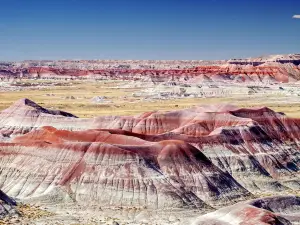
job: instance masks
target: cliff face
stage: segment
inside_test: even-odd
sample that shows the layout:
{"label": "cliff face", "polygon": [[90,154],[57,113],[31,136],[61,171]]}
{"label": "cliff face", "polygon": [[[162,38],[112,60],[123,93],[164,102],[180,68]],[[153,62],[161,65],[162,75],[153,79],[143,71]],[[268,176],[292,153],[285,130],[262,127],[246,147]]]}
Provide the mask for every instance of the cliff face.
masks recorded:
{"label": "cliff face", "polygon": [[63,78],[96,79],[110,79],[133,80],[145,79],[145,77],[162,82],[172,80],[180,80],[188,82],[192,82],[198,77],[205,75],[210,79],[218,81],[221,80],[229,80],[241,82],[257,81],[262,82],[270,81],[279,82],[292,82],[300,79],[300,54],[284,55],[245,59],[240,59],[217,61],[148,61],[129,60],[125,61],[117,60],[104,60],[58,61],[28,61],[17,63],[0,63],[0,77],[4,78],[8,76],[17,77]]}

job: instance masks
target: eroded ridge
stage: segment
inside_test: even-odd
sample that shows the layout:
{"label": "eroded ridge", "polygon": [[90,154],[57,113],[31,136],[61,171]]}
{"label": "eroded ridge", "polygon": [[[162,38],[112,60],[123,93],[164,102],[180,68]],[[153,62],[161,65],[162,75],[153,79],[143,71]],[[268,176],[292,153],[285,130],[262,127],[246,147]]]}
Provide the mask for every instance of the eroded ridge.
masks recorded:
{"label": "eroded ridge", "polygon": [[[297,194],[300,188],[299,173],[299,120],[287,117],[282,113],[277,113],[266,107],[249,109],[236,107],[231,105],[203,105],[188,109],[165,112],[148,112],[134,116],[107,116],[88,119],[82,119],[66,112],[46,109],[27,99],[22,99],[0,113],[0,131],[1,135],[0,152],[0,188],[9,195],[18,199],[46,204],[72,204],[93,207],[129,209],[133,207],[140,210],[196,210],[200,213],[250,199],[260,195]],[[239,207],[226,209],[235,215],[235,210],[258,211],[265,219],[265,213],[276,221],[297,220],[293,217],[272,215],[272,210],[256,205],[262,203],[258,200],[248,205],[243,204]],[[201,224],[202,216],[197,221]],[[267,203],[273,205],[278,203]]]}

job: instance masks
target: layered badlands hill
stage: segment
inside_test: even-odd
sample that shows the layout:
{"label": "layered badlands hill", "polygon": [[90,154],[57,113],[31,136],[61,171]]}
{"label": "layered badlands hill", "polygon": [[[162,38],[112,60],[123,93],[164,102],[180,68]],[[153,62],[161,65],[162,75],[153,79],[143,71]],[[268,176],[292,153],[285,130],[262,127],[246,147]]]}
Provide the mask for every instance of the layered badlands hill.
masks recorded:
{"label": "layered badlands hill", "polygon": [[194,83],[195,79],[199,84],[204,79],[210,81],[245,82],[293,82],[300,79],[300,54],[293,54],[289,55],[274,55],[263,57],[244,59],[237,59],[214,61],[192,60],[188,61],[180,60],[169,61],[143,60],[71,60],[47,61],[0,62],[0,77],[3,79],[11,77],[15,77],[62,78],[93,79],[109,79],[132,80],[150,80],[155,82],[178,81],[190,83]]}
{"label": "layered badlands hill", "polygon": [[[188,109],[166,112],[148,112],[135,116],[107,116],[90,119],[82,119],[66,112],[51,110],[42,107],[28,99],[22,99],[0,113],[0,161],[0,189],[9,195],[21,200],[28,200],[46,204],[73,204],[110,209],[117,207],[123,210],[133,208],[143,211],[197,210],[198,214],[266,194],[271,195],[294,193],[299,193],[300,188],[299,169],[300,163],[299,156],[300,120],[286,117],[283,113],[277,113],[267,108],[246,109],[228,105],[220,105],[200,106]],[[231,215],[244,215],[244,210],[250,213],[239,218],[240,224],[252,217],[256,224],[290,224],[286,221],[298,220],[293,217],[278,215],[269,208],[252,203],[241,203],[241,205],[227,208],[197,219],[197,224],[201,224],[203,219],[222,214]],[[295,213],[299,213],[299,200],[292,207]],[[265,216],[273,218],[276,223],[266,222]],[[272,199],[272,205],[276,205],[279,199]]]}
{"label": "layered badlands hill", "polygon": [[281,225],[286,224],[290,225],[295,224],[299,224],[300,216],[300,198],[292,196],[281,196],[279,197],[272,197],[249,201],[240,203],[220,209],[214,212],[199,217],[192,222],[193,225],[225,225],[236,224],[251,225],[257,224],[261,225],[272,224]]}

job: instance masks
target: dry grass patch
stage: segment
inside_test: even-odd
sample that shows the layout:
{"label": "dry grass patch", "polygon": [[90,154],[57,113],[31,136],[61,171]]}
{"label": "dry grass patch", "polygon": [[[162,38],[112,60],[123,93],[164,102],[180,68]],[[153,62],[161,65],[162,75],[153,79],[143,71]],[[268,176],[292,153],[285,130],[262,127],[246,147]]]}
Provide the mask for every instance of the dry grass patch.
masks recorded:
{"label": "dry grass patch", "polygon": [[[132,92],[140,91],[145,87],[135,88],[118,88],[116,87],[125,83],[121,81],[100,81],[96,82],[86,81],[60,81],[65,82],[70,86],[65,85],[49,87],[46,86],[41,89],[33,90],[27,90],[11,92],[0,92],[0,110],[7,108],[17,100],[25,97],[30,99],[47,108],[63,110],[74,114],[80,117],[94,117],[104,115],[133,115],[142,113],[146,111],[163,111],[183,109],[202,104],[214,104],[227,103],[243,107],[253,107],[266,106],[276,111],[284,112],[289,116],[296,117],[300,117],[300,103],[294,103],[284,96],[246,96],[224,97],[200,98],[171,99],[167,100],[153,100],[149,101],[144,100],[140,97],[133,97]],[[105,96],[108,102],[98,104],[92,102],[92,98],[96,96]],[[30,81],[23,82],[54,82],[52,81]]]}

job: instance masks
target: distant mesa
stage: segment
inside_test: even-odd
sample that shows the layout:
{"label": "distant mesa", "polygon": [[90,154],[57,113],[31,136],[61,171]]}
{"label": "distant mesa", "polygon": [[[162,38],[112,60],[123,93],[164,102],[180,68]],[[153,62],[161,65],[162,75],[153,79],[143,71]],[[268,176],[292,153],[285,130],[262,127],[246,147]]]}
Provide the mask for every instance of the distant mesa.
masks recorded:
{"label": "distant mesa", "polygon": [[[154,84],[165,83],[171,85],[181,82],[188,84],[194,84],[196,80],[198,84],[224,81],[238,83],[251,83],[255,82],[266,83],[283,82],[283,83],[300,81],[300,54],[288,54],[286,55],[272,55],[242,59],[219,60],[215,61],[199,60],[63,60],[41,61],[35,60],[18,63],[8,62],[0,62],[0,77],[2,80],[19,78],[20,79],[28,78],[43,79],[67,79],[71,80],[76,79],[109,80],[107,79],[147,82],[153,82]],[[293,17],[298,19],[298,14]]]}

